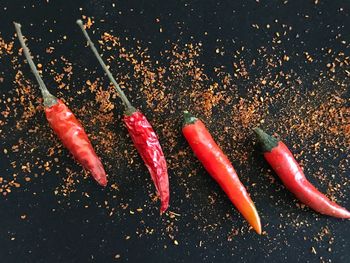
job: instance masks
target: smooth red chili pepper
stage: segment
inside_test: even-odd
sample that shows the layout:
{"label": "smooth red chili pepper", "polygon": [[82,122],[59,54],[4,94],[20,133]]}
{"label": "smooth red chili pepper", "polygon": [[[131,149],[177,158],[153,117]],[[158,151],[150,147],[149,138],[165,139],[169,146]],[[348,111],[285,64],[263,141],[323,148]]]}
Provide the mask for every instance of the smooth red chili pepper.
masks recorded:
{"label": "smooth red chili pepper", "polygon": [[262,148],[264,156],[267,161],[289,191],[291,192],[303,203],[319,213],[339,218],[350,218],[350,212],[329,199],[315,188],[307,179],[304,174],[302,169],[297,162],[290,151],[284,143],[267,134],[259,128],[254,129]]}
{"label": "smooth red chili pepper", "polygon": [[40,76],[32,59],[29,50],[25,44],[21,29],[21,25],[17,23],[14,23],[20,43],[23,49],[26,58],[37,80],[44,100],[45,112],[48,122],[63,144],[83,167],[90,171],[95,180],[102,186],[106,186],[107,182],[106,174],[102,164],[95,152],[81,124],[65,104],[50,93]]}
{"label": "smooth red chili pepper", "polygon": [[215,179],[238,210],[255,230],[259,234],[261,234],[261,225],[259,216],[254,204],[242,183],[241,183],[235,170],[231,163],[227,157],[216,143],[202,121],[192,116],[186,111],[184,113],[184,124],[182,131],[194,153],[211,176]]}
{"label": "smooth red chili pepper", "polygon": [[125,112],[123,120],[128,130],[130,136],[138,152],[142,158],[151,175],[151,176],[161,200],[161,205],[160,212],[162,213],[166,211],[169,205],[169,199],[170,195],[168,174],[166,161],[157,136],[152,127],[144,115],[133,107],[116,81],[106,65],[103,61],[94,45],[85,29],[81,20],[77,20],[77,23],[80,27],[91,49],[109,78],[114,85],[125,106]]}

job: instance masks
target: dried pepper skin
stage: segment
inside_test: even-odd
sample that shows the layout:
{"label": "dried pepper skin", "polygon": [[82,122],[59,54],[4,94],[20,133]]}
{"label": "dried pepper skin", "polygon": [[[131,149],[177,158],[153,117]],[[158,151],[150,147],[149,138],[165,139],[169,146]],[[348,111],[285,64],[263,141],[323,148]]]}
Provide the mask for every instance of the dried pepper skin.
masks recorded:
{"label": "dried pepper skin", "polygon": [[192,116],[187,112],[184,112],[185,122],[182,131],[185,137],[197,158],[203,165],[207,171],[220,186],[237,209],[255,230],[259,234],[261,234],[261,222],[257,210],[246,189],[241,182],[233,166],[227,157],[216,143],[202,121]]}
{"label": "dried pepper skin", "polygon": [[161,201],[161,205],[160,212],[162,213],[166,211],[169,205],[169,182],[166,161],[161,147],[157,136],[151,125],[143,114],[139,111],[135,111],[129,115],[124,115],[123,120],[127,128],[131,138],[138,152],[141,156],[149,171],[152,179],[159,194]]}
{"label": "dried pepper skin", "polygon": [[303,203],[314,210],[322,214],[338,218],[350,218],[350,212],[332,201],[314,187],[306,178],[302,169],[286,145],[282,142],[264,132],[260,128],[255,128],[254,130],[263,149],[264,157],[289,191],[291,192]]}
{"label": "dried pepper skin", "polygon": [[137,150],[141,156],[149,171],[152,179],[155,185],[161,200],[161,205],[160,212],[162,213],[166,211],[169,205],[169,184],[167,166],[165,158],[156,134],[145,116],[134,108],[115,79],[107,66],[98,52],[94,44],[90,38],[81,20],[80,19],[76,22],[81,29],[91,49],[98,61],[110,80],[113,84],[125,107],[125,114],[123,120],[125,124]]}
{"label": "dried pepper skin", "polygon": [[95,180],[102,186],[107,186],[107,181],[106,174],[103,166],[100,160],[96,154],[86,133],[85,132],[83,127],[74,115],[69,109],[61,100],[57,100],[57,103],[49,107],[45,107],[45,111],[46,117],[50,125],[63,144],[83,167],[90,171]]}

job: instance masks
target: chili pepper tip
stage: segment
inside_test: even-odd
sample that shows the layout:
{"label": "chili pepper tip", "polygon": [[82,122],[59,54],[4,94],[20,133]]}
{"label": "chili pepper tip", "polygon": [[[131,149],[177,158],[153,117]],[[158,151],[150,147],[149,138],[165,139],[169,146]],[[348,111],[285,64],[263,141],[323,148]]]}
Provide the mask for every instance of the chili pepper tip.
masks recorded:
{"label": "chili pepper tip", "polygon": [[101,186],[106,187],[107,185],[107,180],[105,179],[100,179],[98,182]]}
{"label": "chili pepper tip", "polygon": [[258,235],[261,235],[262,233],[262,229],[260,219],[259,217],[259,221],[256,222],[254,226],[253,224],[253,228]]}
{"label": "chili pepper tip", "polygon": [[160,210],[160,213],[161,215],[167,211],[165,210],[167,210],[169,205],[167,204],[169,203],[163,205],[162,203]]}
{"label": "chili pepper tip", "polygon": [[257,127],[256,126],[253,130],[257,136],[258,141],[261,147],[263,152],[269,152],[278,145],[278,139],[274,138],[274,137],[269,135],[266,133],[261,129]]}

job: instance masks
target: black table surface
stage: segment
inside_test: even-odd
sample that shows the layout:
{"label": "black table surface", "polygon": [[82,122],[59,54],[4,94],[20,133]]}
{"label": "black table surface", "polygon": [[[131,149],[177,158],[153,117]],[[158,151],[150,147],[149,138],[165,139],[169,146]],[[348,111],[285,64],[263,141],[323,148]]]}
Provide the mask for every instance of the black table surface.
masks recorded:
{"label": "black table surface", "polygon": [[[113,171],[107,171],[112,181],[118,185],[119,190],[101,188],[88,178],[74,186],[75,191],[67,196],[54,193],[62,184],[67,166],[78,175],[82,173],[82,168],[63,150],[56,154],[61,164],[26,183],[23,179],[27,172],[11,165],[14,160],[21,164],[22,154],[4,153],[4,149],[10,149],[27,131],[20,130],[8,133],[13,122],[1,127],[0,177],[6,180],[17,172],[21,186],[0,197],[0,262],[7,262],[249,262],[350,262],[350,231],[349,222],[319,215],[308,209],[299,209],[292,195],[286,192],[278,179],[273,184],[265,177],[258,176],[261,168],[274,176],[259,154],[249,153],[256,166],[245,173],[244,169],[234,162],[244,184],[248,186],[261,216],[264,234],[260,236],[249,230],[247,224],[193,156],[191,160],[195,165],[190,168],[185,166],[170,170],[171,198],[170,210],[176,214],[159,216],[159,202],[152,202],[150,195],[154,195],[154,188],[147,171],[139,157],[134,158],[134,165],[124,161]],[[284,24],[291,28],[291,37],[283,42],[284,49],[289,54],[309,52],[317,56],[326,47],[349,55],[349,1],[136,1],[86,0],[58,1],[50,0],[34,1],[2,0],[0,4],[0,37],[6,42],[14,41],[14,55],[0,56],[1,100],[14,96],[14,82],[15,72],[10,61],[18,52],[19,44],[14,34],[13,21],[19,21],[37,63],[47,65],[49,61],[65,56],[73,64],[74,74],[71,81],[76,85],[85,85],[86,75],[92,78],[103,77],[102,71],[88,48],[75,20],[84,16],[92,18],[94,22],[89,32],[95,41],[105,32],[118,36],[127,43],[139,43],[144,47],[148,47],[154,61],[165,59],[162,52],[169,43],[176,43],[181,46],[187,43],[202,43],[202,52],[199,58],[207,75],[215,79],[214,68],[223,66],[228,72],[232,72],[232,53],[244,46],[252,58],[259,58],[258,48],[264,46],[269,47],[276,32]],[[307,88],[314,74],[326,69],[324,61],[320,59],[309,65],[304,64],[305,56],[301,55],[287,66],[304,77],[302,88]],[[142,96],[137,96],[137,90],[133,89],[128,95],[136,101],[151,120],[157,116],[142,100]],[[88,95],[62,92],[63,96],[72,96],[71,107],[77,109],[83,105],[84,99],[89,99]],[[350,207],[349,184],[343,186],[342,193],[338,198],[345,207]],[[35,83],[28,66],[20,55],[18,61],[25,77]],[[315,166],[324,166],[325,174],[333,173],[335,164],[331,159],[322,163],[316,162]],[[37,137],[39,148],[32,155],[44,156],[52,145],[41,145]],[[179,145],[173,151],[190,150],[178,129]],[[44,80],[52,86],[56,86],[49,73],[44,70]],[[214,127],[213,122],[219,119],[222,113],[216,112],[211,116],[210,127]],[[300,158],[309,164],[317,157],[305,154]],[[349,177],[350,164],[346,162],[341,177]],[[45,122],[44,114],[37,113],[36,122]],[[320,238],[320,231],[326,227],[330,234]],[[121,123],[115,133],[127,134]],[[181,111],[172,115],[179,124],[181,115]],[[44,52],[48,46],[56,47],[53,53]],[[246,83],[237,81],[236,85],[243,90]],[[224,51],[228,55],[218,56],[217,48]],[[196,176],[183,176],[191,173],[191,169],[196,169]],[[323,191],[327,188],[312,178]],[[215,205],[210,204],[210,195],[216,199]],[[166,135],[161,133],[161,142],[166,141]],[[44,129],[50,134],[50,128],[45,124]],[[121,106],[114,111],[121,114]],[[98,153],[103,157],[103,151],[100,147]],[[164,113],[157,122],[167,117]],[[267,25],[277,30],[268,30]],[[84,116],[83,121],[88,120],[89,116]],[[154,126],[158,132],[162,129]]]}

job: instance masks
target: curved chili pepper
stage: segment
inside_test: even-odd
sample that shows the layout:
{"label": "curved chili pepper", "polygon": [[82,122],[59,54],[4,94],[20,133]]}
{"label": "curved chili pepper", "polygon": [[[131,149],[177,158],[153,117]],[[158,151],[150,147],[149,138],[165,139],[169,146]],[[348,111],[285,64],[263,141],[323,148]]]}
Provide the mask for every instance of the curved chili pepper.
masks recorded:
{"label": "curved chili pepper", "polygon": [[169,199],[170,195],[168,174],[166,161],[157,136],[152,127],[144,115],[133,107],[116,81],[106,65],[103,61],[85,29],[81,20],[77,20],[77,23],[81,29],[91,49],[105,72],[116,89],[125,107],[125,111],[123,120],[128,130],[130,136],[138,152],[142,158],[150,173],[161,201],[161,205],[160,212],[162,213],[166,211],[169,205]]}
{"label": "curved chili pepper", "polygon": [[137,111],[129,115],[124,115],[123,120],[127,128],[131,138],[134,144],[142,158],[148,169],[151,175],[153,181],[158,192],[160,196],[161,201],[161,214],[167,210],[169,202],[169,184],[167,172],[167,166],[165,158],[156,134],[153,129],[151,125],[146,118],[141,112]]}
{"label": "curved chili pepper", "polygon": [[297,162],[290,151],[284,143],[267,134],[259,128],[255,128],[254,131],[262,148],[264,157],[289,191],[291,192],[303,203],[319,213],[339,218],[350,218],[350,212],[329,199],[315,188],[307,179],[304,174],[302,169]]}
{"label": "curved chili pepper", "polygon": [[216,143],[202,121],[194,117],[186,111],[184,113],[184,124],[182,131],[194,153],[211,176],[215,179],[238,210],[254,229],[259,234],[261,234],[261,225],[259,216],[254,204],[242,183],[241,183],[235,170],[231,163],[227,157]]}
{"label": "curved chili pepper", "polygon": [[31,57],[30,52],[25,43],[21,30],[21,25],[17,23],[14,23],[19,41],[23,49],[26,58],[29,64],[31,69],[37,80],[44,100],[45,112],[47,119],[50,125],[63,144],[83,167],[90,171],[95,180],[102,186],[106,186],[107,182],[106,174],[102,164],[95,152],[81,124],[65,104],[50,93],[40,76]]}

